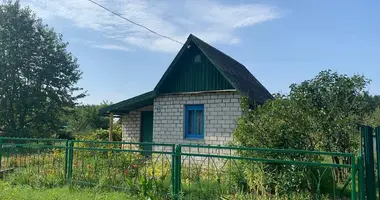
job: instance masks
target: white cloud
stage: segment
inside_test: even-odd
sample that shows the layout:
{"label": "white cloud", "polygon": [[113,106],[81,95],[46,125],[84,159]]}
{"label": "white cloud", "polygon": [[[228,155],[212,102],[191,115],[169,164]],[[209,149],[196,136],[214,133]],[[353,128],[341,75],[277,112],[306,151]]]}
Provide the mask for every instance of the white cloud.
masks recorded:
{"label": "white cloud", "polygon": [[101,45],[92,45],[92,47],[103,49],[110,50],[128,51],[133,51],[130,49],[122,46],[110,44],[103,44]]}
{"label": "white cloud", "polygon": [[[258,4],[226,4],[222,1],[218,2],[210,0],[159,1],[155,0],[95,0],[99,3],[112,10],[161,34],[169,36],[177,40],[184,42],[191,32],[207,42],[215,43],[234,44],[239,43],[242,39],[237,36],[234,31],[281,17],[276,8],[268,5]],[[24,0],[22,3],[31,7],[37,14],[54,26],[54,22],[57,18],[61,18],[71,21],[76,27],[81,28],[88,29],[102,33],[104,37],[113,39],[116,42],[120,42],[120,45],[98,45],[94,47],[121,50],[130,50],[126,46],[133,46],[153,51],[172,52],[178,51],[181,45],[153,34],[142,28],[132,24],[108,12],[86,0]]]}

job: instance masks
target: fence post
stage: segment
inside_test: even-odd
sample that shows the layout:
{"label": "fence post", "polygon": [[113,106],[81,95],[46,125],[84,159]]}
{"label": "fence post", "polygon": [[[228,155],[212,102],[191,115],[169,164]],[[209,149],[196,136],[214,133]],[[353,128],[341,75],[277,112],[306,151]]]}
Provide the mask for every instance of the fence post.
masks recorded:
{"label": "fence post", "polygon": [[378,186],[379,196],[380,194],[380,126],[379,126],[375,128],[376,136],[376,143],[377,159],[377,172]]}
{"label": "fence post", "polygon": [[179,193],[181,189],[181,153],[181,146],[180,144],[175,147],[174,164],[174,176],[173,181],[174,179],[173,188],[173,195],[175,200],[178,200],[179,198]]}
{"label": "fence post", "polygon": [[364,152],[365,172],[365,180],[366,190],[365,192],[368,200],[375,200],[376,198],[375,182],[374,161],[373,137],[373,131],[372,127],[368,126],[363,126],[362,129],[362,133],[364,136]]}
{"label": "fence post", "polygon": [[67,174],[68,178],[68,183],[71,184],[72,177],[73,159],[73,149],[74,145],[72,140],[70,140],[68,146],[68,176]]}
{"label": "fence post", "polygon": [[65,143],[65,167],[64,171],[65,169],[64,174],[65,178],[67,181],[68,167],[68,146],[69,148],[68,144],[68,140],[66,140]]}
{"label": "fence post", "polygon": [[2,138],[0,138],[0,171],[2,168],[2,158],[3,150],[2,152],[3,149]]}
{"label": "fence post", "polygon": [[358,171],[358,186],[359,196],[359,200],[364,200],[364,173],[363,166],[364,162],[363,164],[363,159],[361,151],[359,153],[357,165]]}
{"label": "fence post", "polygon": [[352,197],[350,198],[354,200],[357,199],[356,192],[356,167],[355,156],[352,156],[351,161],[352,165],[351,170],[351,175],[352,189],[352,193],[351,191]]}
{"label": "fence post", "polygon": [[176,147],[173,143],[172,150],[172,165],[171,176],[172,190],[172,194],[175,200],[176,194],[176,181],[175,183],[176,179],[175,177],[176,173]]}

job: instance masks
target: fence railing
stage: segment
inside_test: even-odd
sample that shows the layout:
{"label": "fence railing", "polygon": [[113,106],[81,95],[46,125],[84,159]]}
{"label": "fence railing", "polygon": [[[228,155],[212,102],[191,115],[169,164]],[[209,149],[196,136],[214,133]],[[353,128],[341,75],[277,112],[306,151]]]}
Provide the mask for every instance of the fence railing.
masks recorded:
{"label": "fence railing", "polygon": [[[143,196],[158,199],[357,199],[363,191],[363,182],[360,178],[361,173],[355,173],[364,169],[356,164],[362,162],[360,155],[357,162],[355,154],[279,149],[270,149],[224,146],[214,146],[187,144],[178,145],[172,144],[97,141],[42,139],[7,138],[0,138],[0,172],[14,171],[5,174],[9,181],[20,180],[27,184],[39,184],[50,187],[68,184],[116,189]],[[332,158],[341,162],[331,163]]]}
{"label": "fence railing", "polygon": [[[258,196],[267,199],[321,199],[325,198],[330,199],[340,199],[350,184],[351,199],[356,199],[356,164],[355,155],[346,153],[339,153],[308,151],[298,150],[253,148],[220,146],[210,146],[190,145],[178,145],[177,151],[181,158],[182,163],[178,165],[180,168],[178,176],[182,180],[178,181],[181,192],[191,199],[210,199],[215,196],[223,196],[229,199],[254,199]],[[341,164],[327,163],[326,160],[332,157],[336,157],[343,161],[348,161],[347,164]],[[201,194],[212,195],[206,197]],[[266,180],[261,178],[266,176]]]}
{"label": "fence railing", "polygon": [[[105,187],[116,189],[125,190],[133,194],[141,192],[146,196],[152,196],[166,198],[172,194],[171,187],[174,181],[172,160],[175,144],[136,143],[128,142],[83,141],[69,141],[69,162],[68,175],[69,183],[74,184],[89,185]],[[151,146],[150,150],[143,150],[141,146]]]}
{"label": "fence railing", "polygon": [[8,171],[12,171],[16,169],[23,169],[24,171],[33,172],[37,174],[43,174],[48,171],[55,174],[62,181],[65,179],[68,165],[67,162],[68,140],[52,139],[40,139],[18,138],[0,138],[0,170],[2,173],[1,175]]}

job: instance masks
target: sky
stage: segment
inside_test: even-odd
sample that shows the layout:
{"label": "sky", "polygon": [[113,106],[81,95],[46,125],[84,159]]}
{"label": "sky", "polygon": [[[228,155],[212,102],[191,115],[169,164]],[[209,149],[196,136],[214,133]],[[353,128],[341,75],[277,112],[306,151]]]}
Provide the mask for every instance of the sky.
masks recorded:
{"label": "sky", "polygon": [[[93,0],[114,11],[159,33],[184,43],[190,32],[245,65],[256,78],[272,93],[289,93],[289,84],[300,83],[317,75],[320,71],[330,69],[346,75],[361,74],[372,80],[368,89],[371,94],[380,94],[380,68],[378,60],[380,56],[380,1],[329,0],[314,1],[310,0],[267,0],[263,1],[249,0]],[[144,29],[117,17],[86,0],[21,0],[22,6],[29,6],[43,22],[62,34],[64,41],[69,42],[68,50],[78,59],[83,75],[78,85],[86,90],[89,95],[80,101],[84,104],[98,104],[104,101],[115,103],[149,91],[153,89],[182,46],[177,43],[153,34]]]}

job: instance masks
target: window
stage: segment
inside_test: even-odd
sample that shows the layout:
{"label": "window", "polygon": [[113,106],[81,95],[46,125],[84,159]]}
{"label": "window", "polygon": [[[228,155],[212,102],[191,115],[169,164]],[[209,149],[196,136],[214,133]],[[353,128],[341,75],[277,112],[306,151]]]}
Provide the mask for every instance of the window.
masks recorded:
{"label": "window", "polygon": [[190,138],[203,139],[204,137],[204,106],[202,105],[186,105],[185,110],[185,138]]}
{"label": "window", "polygon": [[194,59],[194,63],[201,63],[201,56],[200,55],[196,55]]}

